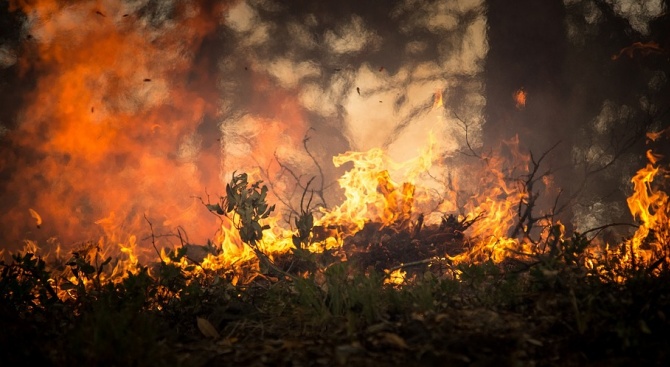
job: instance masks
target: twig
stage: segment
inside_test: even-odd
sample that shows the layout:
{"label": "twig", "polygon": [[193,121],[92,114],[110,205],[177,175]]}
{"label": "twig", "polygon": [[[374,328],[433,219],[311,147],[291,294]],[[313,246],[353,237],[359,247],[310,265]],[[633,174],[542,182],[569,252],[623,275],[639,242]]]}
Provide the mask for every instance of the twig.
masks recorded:
{"label": "twig", "polygon": [[163,260],[160,252],[157,248],[155,241],[155,237],[152,224],[147,217],[145,212],[144,217],[145,221],[146,220],[149,225],[151,233],[152,245],[156,252],[162,264],[165,265],[165,261]]}
{"label": "twig", "polygon": [[410,267],[415,266],[426,264],[435,263],[445,262],[450,264],[449,260],[445,258],[430,258],[428,259],[420,260],[402,264],[389,268],[389,272]]}
{"label": "twig", "polygon": [[[321,201],[324,208],[327,208],[327,206],[324,195],[324,189],[325,177],[321,166],[317,160],[309,150],[307,146],[307,142],[309,141],[310,137],[308,137],[306,133],[303,139],[303,146],[306,152],[310,157],[317,168],[319,175],[321,179],[321,186],[317,193]],[[314,130],[314,128],[310,128],[309,130]],[[307,186],[309,186],[309,182],[308,184]]]}
{"label": "twig", "polygon": [[607,224],[600,226],[592,228],[583,232],[582,235],[585,235],[591,232],[597,232],[592,239],[598,236],[599,233],[604,230],[610,227],[619,226],[628,226],[636,228],[639,228],[639,225],[631,223],[609,223],[611,224]]}
{"label": "twig", "polygon": [[267,266],[276,272],[285,276],[293,280],[298,280],[298,277],[285,271],[281,269],[272,262],[267,255],[266,255],[255,245],[249,245],[252,249],[260,261],[264,262]]}
{"label": "twig", "polygon": [[552,216],[535,217],[531,214],[538,198],[539,194],[533,191],[534,184],[539,180],[551,173],[550,169],[537,177],[536,177],[542,162],[552,150],[556,148],[560,143],[560,140],[543,153],[538,160],[535,160],[531,150],[529,153],[531,161],[533,165],[532,170],[526,175],[526,179],[523,183],[524,190],[528,196],[525,204],[523,200],[519,201],[518,206],[518,213],[519,221],[512,232],[510,237],[515,238],[521,231],[528,239],[535,223],[544,217],[549,218]]}
{"label": "twig", "polygon": [[465,134],[465,142],[467,147],[471,154],[461,153],[467,156],[479,158],[479,159],[484,160],[488,162],[488,160],[483,157],[473,149],[470,143],[468,135],[468,130],[469,126],[464,120],[460,118],[456,112],[452,112],[458,121],[459,120],[462,124]]}

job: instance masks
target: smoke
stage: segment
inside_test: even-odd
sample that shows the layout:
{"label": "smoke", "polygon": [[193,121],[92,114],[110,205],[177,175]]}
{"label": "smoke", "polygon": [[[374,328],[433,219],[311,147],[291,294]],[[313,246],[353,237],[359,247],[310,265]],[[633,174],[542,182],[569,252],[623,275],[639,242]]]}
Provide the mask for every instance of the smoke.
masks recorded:
{"label": "smoke", "polygon": [[[552,29],[527,12],[528,22],[552,37],[570,41],[558,48],[538,42],[514,41],[501,30],[493,39],[494,20],[513,21],[502,13],[507,4],[480,0],[437,1],[399,0],[389,2],[313,1],[84,0],[73,2],[12,0],[9,7],[21,20],[16,39],[0,39],[0,72],[15,76],[14,97],[3,99],[4,111],[18,111],[11,120],[0,121],[0,219],[3,224],[0,240],[6,248],[18,247],[24,239],[65,244],[102,238],[125,244],[137,235],[147,248],[150,229],[159,234],[182,232],[194,244],[212,239],[218,228],[217,218],[207,211],[202,202],[216,201],[233,172],[245,172],[270,184],[273,201],[295,209],[306,184],[314,176],[311,188],[319,190],[324,207],[337,205],[342,198],[335,182],[349,166],[333,166],[332,157],[345,152],[383,148],[396,163],[417,157],[434,135],[436,151],[446,172],[466,183],[468,172],[459,172],[458,150],[476,149],[521,132],[521,142],[539,154],[561,137],[565,142],[551,158],[563,166],[574,160],[607,167],[611,155],[604,132],[634,118],[626,104],[607,97],[608,83],[587,88],[581,84],[600,63],[585,64],[576,58],[582,51],[593,37],[602,37],[603,13],[586,0],[551,3],[567,13],[565,22],[556,21]],[[659,13],[658,1],[644,6],[630,2],[612,2],[615,14],[624,14],[638,31]],[[594,198],[572,213],[584,224],[595,225],[607,221],[612,213],[626,214],[619,208]],[[522,109],[514,106],[513,93],[521,88],[528,91],[528,104]],[[541,34],[518,25],[513,31],[521,39],[542,39]],[[571,175],[555,177],[557,186],[576,181]],[[665,74],[657,72],[654,78],[663,89]],[[485,113],[485,109],[510,112],[501,116]],[[489,42],[512,49],[491,50]],[[607,179],[619,183],[621,170]],[[620,166],[629,166],[633,160],[620,159]],[[485,121],[490,141],[483,141]],[[599,51],[589,47],[586,51],[599,56]],[[576,140],[576,131],[589,138]]]}
{"label": "smoke", "polygon": [[[470,143],[478,144],[485,101],[482,73],[488,48],[483,0],[397,1],[382,3],[248,0],[235,2],[122,0],[62,2],[44,1],[11,1],[11,9],[25,14],[20,48],[3,51],[3,61],[35,85],[25,96],[14,125],[5,130],[1,164],[3,194],[0,204],[3,229],[0,240],[10,248],[26,239],[67,243],[106,237],[122,243],[135,235],[146,241],[150,227],[157,233],[173,233],[181,226],[191,242],[202,243],[212,238],[219,225],[200,201],[216,200],[233,172],[244,171],[272,183],[274,198],[289,205],[299,198],[300,189],[311,176],[317,176],[314,185],[327,191],[325,206],[337,204],[336,180],[347,167],[334,167],[331,157],[351,150],[362,151],[381,146],[398,162],[418,156],[433,134],[438,137],[435,149],[444,157],[453,156],[465,140],[462,121],[469,123]],[[435,96],[442,95],[445,104],[435,111]],[[42,222],[38,229],[33,212],[40,214]]]}
{"label": "smoke", "polygon": [[[225,4],[214,6],[198,2],[102,1],[62,2],[54,1],[23,2],[16,1],[10,5],[26,14],[20,58],[21,71],[31,70],[36,79],[34,89],[26,96],[15,128],[5,134],[9,144],[4,150],[0,168],[7,179],[3,182],[2,219],[4,227],[1,240],[11,246],[22,239],[42,240],[55,237],[65,242],[91,240],[105,234],[113,241],[125,242],[127,236],[147,231],[145,217],[159,229],[188,224],[190,234],[200,240],[212,234],[216,221],[202,214],[194,195],[201,195],[205,187],[218,185],[219,147],[207,147],[198,129],[217,114],[217,97],[210,81],[199,74],[197,59],[203,52],[200,48],[203,41],[216,27]],[[30,208],[41,215],[43,222],[39,229],[29,215]]]}
{"label": "smoke", "polygon": [[[232,41],[231,48],[222,53],[221,66],[223,103],[228,117],[223,120],[225,176],[249,164],[249,155],[253,154],[259,174],[266,177],[281,187],[295,187],[296,175],[305,181],[315,174],[317,187],[331,187],[343,171],[332,165],[332,157],[349,150],[361,151],[382,146],[396,162],[415,158],[427,144],[431,132],[439,136],[437,149],[446,155],[453,154],[463,141],[463,132],[455,116],[456,112],[471,123],[475,134],[482,124],[481,113],[484,103],[481,73],[487,46],[482,1],[459,1],[447,3],[439,1],[397,1],[380,4],[360,4],[353,2],[294,2],[248,1],[232,7],[224,23],[226,39]],[[438,93],[444,94],[447,107],[433,112],[432,106]]]}

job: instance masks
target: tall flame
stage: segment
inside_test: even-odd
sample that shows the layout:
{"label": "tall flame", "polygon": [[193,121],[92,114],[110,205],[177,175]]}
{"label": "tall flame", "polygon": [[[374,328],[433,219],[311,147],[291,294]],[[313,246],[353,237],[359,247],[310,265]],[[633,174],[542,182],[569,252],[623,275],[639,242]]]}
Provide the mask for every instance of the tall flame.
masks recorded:
{"label": "tall flame", "polygon": [[[349,162],[353,163],[353,168],[346,172],[337,182],[344,191],[345,201],[333,209],[323,213],[317,224],[325,226],[335,224],[349,226],[350,231],[355,232],[363,228],[365,224],[372,221],[379,222],[385,225],[408,221],[414,199],[416,178],[430,168],[434,159],[432,147],[435,139],[431,133],[429,146],[416,158],[403,162],[395,162],[388,157],[382,149],[374,148],[366,152],[349,152],[333,157],[333,163],[338,167]],[[393,181],[392,175],[400,176],[404,182],[400,184]]]}
{"label": "tall flame", "polygon": [[639,170],[631,180],[634,190],[632,194],[627,200],[628,206],[633,217],[639,221],[640,225],[631,241],[633,255],[638,256],[645,262],[651,261],[660,256],[669,256],[667,245],[670,240],[670,210],[668,194],[652,184],[659,173],[667,176],[668,171],[656,165],[659,157],[648,151],[647,156],[649,162],[646,167]]}

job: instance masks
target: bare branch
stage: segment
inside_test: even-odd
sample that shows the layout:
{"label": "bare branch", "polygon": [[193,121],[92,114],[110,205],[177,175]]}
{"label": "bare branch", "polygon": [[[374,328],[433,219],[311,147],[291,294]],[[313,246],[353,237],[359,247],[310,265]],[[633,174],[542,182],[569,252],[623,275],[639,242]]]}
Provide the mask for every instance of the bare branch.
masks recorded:
{"label": "bare branch", "polygon": [[144,214],[144,218],[148,224],[150,228],[151,233],[152,245],[156,252],[161,262],[161,263],[165,265],[165,261],[162,259],[160,251],[157,248],[155,241],[155,237],[153,229],[153,226],[151,222],[146,215],[147,214]]}

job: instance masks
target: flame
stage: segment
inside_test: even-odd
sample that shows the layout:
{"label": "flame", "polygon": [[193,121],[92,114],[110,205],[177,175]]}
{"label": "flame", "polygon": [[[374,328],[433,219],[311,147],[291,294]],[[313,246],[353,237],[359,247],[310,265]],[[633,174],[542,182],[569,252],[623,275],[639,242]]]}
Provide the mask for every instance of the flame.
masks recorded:
{"label": "flame", "polygon": [[[415,188],[414,182],[419,175],[427,171],[432,166],[434,137],[431,133],[429,146],[416,158],[403,162],[395,162],[388,157],[382,149],[374,148],[366,152],[349,152],[333,157],[334,166],[338,167],[349,162],[353,163],[353,168],[346,172],[337,182],[344,191],[345,201],[334,209],[322,212],[323,216],[315,224],[323,226],[336,225],[345,225],[352,234],[363,228],[365,224],[372,221],[381,223],[385,226],[407,223],[409,219],[414,200]],[[391,178],[395,175],[403,178],[403,183],[399,184]]]}
{"label": "flame", "polygon": [[647,264],[661,256],[668,256],[667,244],[670,239],[670,208],[668,198],[668,194],[654,185],[654,180],[659,173],[667,174],[667,171],[656,165],[659,157],[648,150],[647,155],[649,162],[645,168],[640,169],[632,179],[634,191],[627,200],[628,206],[633,217],[639,221],[640,225],[630,242],[633,257],[637,257]]}
{"label": "flame", "polygon": [[16,128],[6,134],[13,147],[27,153],[13,161],[2,161],[3,170],[14,171],[6,190],[17,193],[15,201],[17,207],[39,211],[42,222],[39,232],[27,223],[24,209],[2,213],[2,220],[12,232],[4,234],[7,241],[25,237],[39,239],[58,236],[64,244],[101,236],[110,237],[121,234],[146,232],[148,228],[144,215],[152,220],[158,231],[169,231],[180,225],[188,225],[192,241],[204,242],[211,236],[216,223],[193,197],[204,192],[204,187],[218,187],[219,143],[206,150],[197,131],[204,118],[216,115],[215,97],[208,94],[215,91],[193,59],[206,35],[213,31],[218,22],[217,16],[226,4],[214,8],[196,3],[175,5],[173,19],[162,20],[162,24],[151,24],[137,4],[117,1],[84,1],[74,2],[13,0],[9,2],[12,10],[21,10],[28,16],[31,38],[26,43],[20,62],[24,70],[32,70],[39,76]]}
{"label": "flame", "polygon": [[384,280],[383,284],[398,286],[402,285],[405,281],[405,280],[407,273],[406,271],[400,268],[394,270],[390,272]]}
{"label": "flame", "polygon": [[[138,271],[143,258],[158,254],[161,261],[194,273],[225,270],[234,272],[233,284],[250,282],[261,271],[255,250],[242,242],[234,213],[215,222],[192,195],[202,193],[205,187],[219,187],[219,170],[239,163],[231,157],[224,167],[220,144],[205,152],[198,130],[204,118],[216,116],[216,82],[201,76],[193,55],[198,53],[204,37],[215,30],[222,7],[214,9],[199,3],[176,6],[174,23],[166,19],[163,27],[149,24],[132,5],[113,1],[58,2],[12,0],[9,7],[23,10],[32,21],[33,38],[21,60],[24,70],[35,69],[40,76],[16,131],[7,134],[16,148],[30,152],[30,158],[20,158],[16,164],[17,175],[8,183],[8,190],[18,193],[18,213],[32,217],[30,231],[35,225],[49,235],[56,230],[66,239],[91,235],[82,229],[95,223],[97,239],[72,255],[95,263],[117,253],[121,256],[101,278],[115,281]],[[514,255],[544,251],[535,245],[553,236],[563,239],[564,227],[545,218],[529,229],[520,217],[522,210],[534,204],[522,178],[530,175],[530,155],[520,152],[518,137],[504,143],[499,154],[486,155],[462,167],[448,167],[454,173],[437,213],[456,213],[460,222],[469,222],[464,251],[449,257],[454,263],[492,261],[498,263]],[[338,180],[345,201],[330,210],[321,209],[314,225],[338,230],[308,248],[316,252],[342,245],[344,240],[371,223],[406,231],[418,208],[435,199],[422,184],[436,160],[435,138],[431,131],[429,144],[412,159],[396,163],[381,147],[362,152],[350,151],[333,157],[334,167],[351,166]],[[252,154],[257,165],[249,177],[276,177],[281,169],[271,163],[284,153],[276,148],[300,142],[307,127],[296,89],[274,89],[268,74],[251,73],[253,105],[261,106],[259,113],[223,127],[224,138],[241,136],[245,163]],[[668,195],[652,183],[659,173],[668,174],[658,164],[661,157],[648,150],[648,164],[631,179],[635,190],[627,200],[630,212],[641,223],[630,243],[633,257],[648,263],[668,254],[665,246],[670,238]],[[192,239],[179,237],[180,246],[208,240],[213,227],[216,250],[199,260],[169,257],[165,249],[157,249],[165,240],[154,235],[153,221],[160,229],[188,224]],[[282,228],[279,217],[267,220],[269,227],[256,249],[273,259],[292,250],[294,230]],[[387,284],[404,284],[406,271],[398,269],[388,273]],[[526,107],[527,93],[523,87],[512,94],[518,110]],[[634,44],[628,53],[659,50],[654,44]],[[9,211],[0,218],[6,223],[22,223],[23,218]],[[445,108],[441,89],[434,94],[433,110]],[[90,286],[91,280],[70,273],[67,279]],[[536,184],[553,189],[552,176],[543,176]],[[28,240],[25,251],[38,251],[36,243]],[[137,237],[149,225],[151,237]],[[655,142],[663,132],[646,135]],[[530,239],[533,229],[541,241]]]}
{"label": "flame", "polygon": [[527,93],[523,87],[519,89],[513,94],[513,98],[515,102],[515,105],[517,109],[521,109],[525,108],[526,104]]}
{"label": "flame", "polygon": [[[518,237],[510,238],[510,233],[519,223],[519,206],[527,204],[528,193],[524,184],[518,179],[512,179],[516,176],[521,177],[528,174],[530,155],[519,152],[519,141],[517,136],[503,144],[504,148],[508,149],[507,159],[502,153],[486,155],[478,163],[481,167],[466,167],[462,175],[463,179],[453,178],[453,191],[460,191],[469,192],[469,196],[462,206],[463,213],[458,218],[462,221],[473,221],[467,232],[470,239],[470,248],[462,253],[452,257],[453,261],[457,263],[466,262],[476,263],[488,260],[499,262],[512,255],[511,251],[524,252],[535,250],[528,241],[521,241]],[[444,203],[438,210],[447,211],[451,208],[452,203]],[[552,180],[547,179],[542,182],[548,186]],[[528,228],[522,228],[521,233],[525,232]],[[539,227],[546,225],[538,222]]]}
{"label": "flame", "polygon": [[664,137],[670,136],[670,127],[669,127],[662,130],[654,132],[648,132],[647,131],[646,136],[648,140],[647,143],[656,141],[662,137],[666,136]]}

